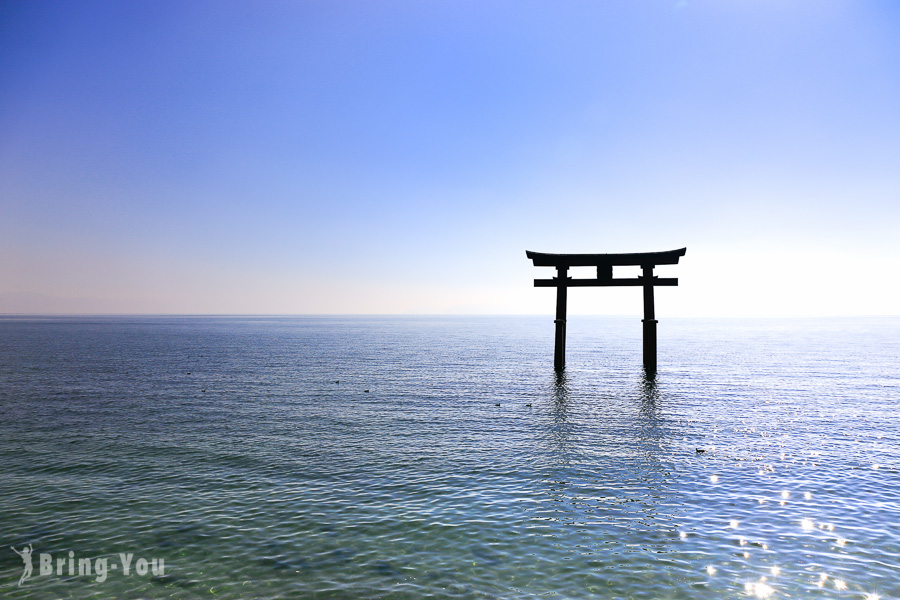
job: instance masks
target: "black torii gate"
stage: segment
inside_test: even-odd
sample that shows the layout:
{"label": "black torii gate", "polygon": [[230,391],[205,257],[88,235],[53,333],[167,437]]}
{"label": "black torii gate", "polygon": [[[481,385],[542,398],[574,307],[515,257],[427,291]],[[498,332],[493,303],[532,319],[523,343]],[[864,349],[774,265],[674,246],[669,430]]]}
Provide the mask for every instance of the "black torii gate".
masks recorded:
{"label": "black torii gate", "polygon": [[[678,278],[660,278],[653,275],[653,269],[656,265],[677,264],[680,257],[685,255],[687,248],[658,252],[612,254],[557,254],[526,251],[526,256],[533,261],[534,266],[556,267],[557,276],[551,279],[534,279],[534,287],[557,287],[555,335],[554,367],[558,372],[565,369],[567,288],[572,287],[595,286],[642,286],[644,303],[643,334],[643,363],[646,372],[651,373],[657,370],[657,333],[654,302],[653,286],[678,286]],[[574,279],[567,276],[568,268],[580,266],[595,266],[597,270],[597,279]],[[613,279],[613,266],[640,266],[643,274],[636,278]]]}

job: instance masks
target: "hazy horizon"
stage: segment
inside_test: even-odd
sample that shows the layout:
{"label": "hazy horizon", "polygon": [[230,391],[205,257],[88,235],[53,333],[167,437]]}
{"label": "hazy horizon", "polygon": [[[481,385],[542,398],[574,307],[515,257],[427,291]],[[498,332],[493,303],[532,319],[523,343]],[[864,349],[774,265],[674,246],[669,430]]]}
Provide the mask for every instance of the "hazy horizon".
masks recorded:
{"label": "hazy horizon", "polygon": [[[118,318],[249,318],[382,318],[406,317],[413,318],[485,318],[520,317],[547,318],[552,325],[553,317],[552,313],[132,313],[118,312],[100,313],[82,312],[0,312],[0,318],[22,319],[37,318]],[[753,316],[679,316],[668,315],[662,320],[794,320],[857,320],[880,319],[899,319],[900,315],[891,314],[853,315],[813,315],[783,315]],[[639,322],[643,318],[639,313],[623,314],[577,313],[569,315],[569,320],[583,318],[635,320]]]}

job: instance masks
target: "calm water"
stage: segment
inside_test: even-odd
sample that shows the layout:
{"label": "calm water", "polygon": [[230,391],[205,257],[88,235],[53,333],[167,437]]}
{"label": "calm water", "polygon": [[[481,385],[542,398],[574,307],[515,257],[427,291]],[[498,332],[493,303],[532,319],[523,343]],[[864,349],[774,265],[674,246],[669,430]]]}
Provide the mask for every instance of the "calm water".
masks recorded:
{"label": "calm water", "polygon": [[[568,369],[561,380],[552,371],[552,318],[110,318],[0,319],[0,596],[7,598],[860,598],[900,598],[900,319],[755,321],[663,320],[660,324],[660,371],[653,382],[641,376],[639,319],[571,318]],[[108,559],[106,578],[78,573],[77,561]],[[24,563],[14,551],[33,546],[33,575],[18,586]],[[137,573],[137,560],[163,560],[164,571]],[[38,556],[51,556],[50,573],[41,574]],[[131,572],[125,576],[119,553],[132,555]]]}

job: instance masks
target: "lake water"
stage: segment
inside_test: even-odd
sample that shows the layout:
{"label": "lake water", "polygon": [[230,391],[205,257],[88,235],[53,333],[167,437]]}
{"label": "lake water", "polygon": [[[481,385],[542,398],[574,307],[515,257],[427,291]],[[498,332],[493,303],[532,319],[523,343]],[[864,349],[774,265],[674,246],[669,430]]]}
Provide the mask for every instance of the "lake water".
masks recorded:
{"label": "lake water", "polygon": [[[567,372],[562,378],[552,372],[553,317],[0,318],[0,597],[9,598],[900,598],[900,318],[825,320],[660,320],[659,372],[653,381],[641,374],[640,319],[570,317]],[[20,584],[25,562],[15,552],[31,544],[33,572]]]}

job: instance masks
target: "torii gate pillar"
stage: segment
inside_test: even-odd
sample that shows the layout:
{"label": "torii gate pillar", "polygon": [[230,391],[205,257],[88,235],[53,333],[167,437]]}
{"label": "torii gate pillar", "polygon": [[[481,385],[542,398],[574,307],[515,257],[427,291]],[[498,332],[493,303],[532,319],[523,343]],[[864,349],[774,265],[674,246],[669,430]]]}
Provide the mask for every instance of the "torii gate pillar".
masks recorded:
{"label": "torii gate pillar", "polygon": [[[642,321],[643,329],[643,366],[648,374],[657,372],[657,321],[655,317],[654,286],[678,286],[678,278],[660,278],[653,275],[653,269],[659,264],[677,264],[680,257],[685,255],[686,248],[662,252],[619,254],[554,254],[526,251],[526,255],[537,266],[551,266],[556,268],[557,276],[551,279],[535,279],[534,287],[555,287],[557,291],[555,327],[554,370],[561,371],[565,369],[567,293],[568,287],[595,286],[641,286],[643,290],[644,317]],[[574,279],[566,275],[571,266],[595,266],[597,270],[597,279]],[[613,266],[641,266],[642,276],[635,278],[613,278]]]}
{"label": "torii gate pillar", "polygon": [[565,365],[566,337],[567,299],[567,274],[568,267],[561,266],[557,268],[557,290],[555,328],[554,365],[555,370],[560,371],[564,369]]}
{"label": "torii gate pillar", "polygon": [[644,318],[642,319],[643,329],[643,363],[645,371],[654,373],[657,369],[657,321],[655,316],[653,276],[652,274],[653,266],[643,266],[642,270],[644,311]]}

